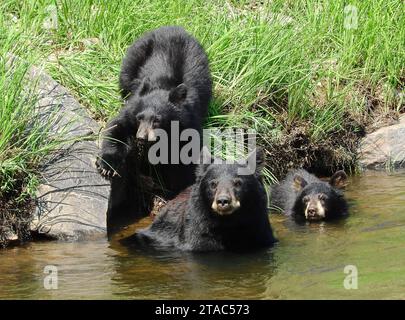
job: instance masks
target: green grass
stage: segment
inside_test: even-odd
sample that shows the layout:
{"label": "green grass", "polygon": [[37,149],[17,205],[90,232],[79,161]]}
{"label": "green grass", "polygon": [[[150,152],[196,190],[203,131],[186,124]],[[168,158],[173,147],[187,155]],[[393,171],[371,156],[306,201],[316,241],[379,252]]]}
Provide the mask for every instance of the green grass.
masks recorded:
{"label": "green grass", "polygon": [[[345,29],[344,1],[325,2],[307,1],[265,1],[263,5],[252,5],[253,1],[153,1],[149,2],[128,0],[117,3],[109,1],[83,1],[65,0],[56,1],[7,1],[3,6],[3,11],[15,16],[14,27],[27,37],[44,39],[34,49],[41,54],[46,67],[56,79],[73,91],[78,100],[86,106],[97,120],[104,121],[116,114],[121,106],[117,85],[120,63],[127,47],[146,31],[167,24],[182,25],[199,39],[209,54],[215,90],[215,99],[211,106],[207,126],[253,127],[258,130],[262,143],[276,146],[275,153],[279,152],[278,145],[289,151],[279,157],[286,163],[311,167],[322,151],[330,156],[319,161],[331,167],[354,166],[354,142],[376,115],[402,112],[404,102],[398,93],[403,86],[405,71],[404,34],[404,4],[402,0],[380,1],[354,1],[350,3],[358,8],[358,29]],[[49,5],[56,5],[57,29],[45,29],[43,24],[50,12]],[[295,146],[303,134],[307,149],[299,159],[288,155],[296,153]],[[270,167],[278,176],[285,171],[277,167]],[[299,128],[298,139],[294,129]],[[335,155],[332,150],[340,150]]]}
{"label": "green grass", "polygon": [[19,34],[4,34],[5,29],[0,17],[0,31],[3,36],[0,40],[0,246],[5,243],[4,235],[8,232],[14,232],[21,239],[27,236],[27,228],[30,218],[27,207],[36,189],[38,181],[37,174],[37,168],[41,160],[46,155],[55,147],[49,136],[46,123],[40,123],[35,107],[37,98],[33,90],[34,84],[29,82],[25,77],[30,64],[27,60],[19,59],[11,62],[8,52],[20,53],[21,57],[29,58],[15,43],[19,40]]}
{"label": "green grass", "polygon": [[[269,162],[267,174],[272,180],[272,174],[279,178],[289,167],[302,165],[314,170],[328,172],[338,167],[355,167],[357,141],[364,131],[375,127],[378,120],[387,116],[396,118],[404,109],[403,91],[405,76],[405,5],[402,0],[350,1],[358,10],[358,29],[346,29],[344,8],[348,1],[275,0],[262,2],[248,1],[156,0],[148,2],[139,0],[107,1],[78,0],[36,1],[2,0],[0,7],[1,37],[1,55],[8,51],[35,57],[35,62],[45,66],[54,78],[66,86],[97,120],[103,123],[117,113],[121,106],[117,83],[121,61],[128,46],[145,32],[163,25],[181,25],[198,38],[208,53],[214,82],[215,98],[211,105],[206,126],[254,128],[259,132],[259,141],[267,150]],[[16,127],[9,124],[19,109],[29,116],[32,104],[21,99],[21,77],[10,77],[5,73],[1,73],[0,164],[1,188],[12,188],[14,179],[22,174],[31,181],[31,171],[44,153],[39,130],[25,134],[26,120],[18,118]],[[53,5],[57,13],[57,28],[45,27],[52,10]]]}

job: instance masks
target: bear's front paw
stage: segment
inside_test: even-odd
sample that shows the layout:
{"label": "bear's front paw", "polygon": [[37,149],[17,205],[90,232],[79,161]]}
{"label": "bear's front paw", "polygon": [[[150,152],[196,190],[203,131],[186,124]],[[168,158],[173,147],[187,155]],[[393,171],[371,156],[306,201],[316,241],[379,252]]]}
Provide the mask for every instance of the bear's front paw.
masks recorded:
{"label": "bear's front paw", "polygon": [[117,156],[114,154],[103,154],[103,153],[97,158],[96,163],[96,167],[100,174],[106,179],[112,179],[113,177],[120,176],[119,169],[122,165],[122,161],[117,159]]}

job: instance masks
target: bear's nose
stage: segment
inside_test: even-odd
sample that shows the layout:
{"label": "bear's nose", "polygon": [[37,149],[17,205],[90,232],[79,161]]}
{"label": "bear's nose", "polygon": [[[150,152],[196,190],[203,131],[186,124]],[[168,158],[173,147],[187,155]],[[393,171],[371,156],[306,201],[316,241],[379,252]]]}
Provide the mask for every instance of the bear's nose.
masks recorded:
{"label": "bear's nose", "polygon": [[317,214],[317,210],[314,208],[309,208],[308,211],[308,215],[311,216],[316,216]]}
{"label": "bear's nose", "polygon": [[227,196],[221,196],[217,198],[217,205],[221,207],[225,207],[229,205],[230,203],[230,198]]}
{"label": "bear's nose", "polygon": [[143,132],[139,133],[139,131],[136,135],[136,138],[140,140],[146,141],[147,139],[147,134]]}
{"label": "bear's nose", "polygon": [[146,141],[148,138],[148,133],[150,128],[149,128],[147,124],[143,123],[142,122],[139,126],[138,131],[137,129],[136,137],[138,140],[142,140]]}

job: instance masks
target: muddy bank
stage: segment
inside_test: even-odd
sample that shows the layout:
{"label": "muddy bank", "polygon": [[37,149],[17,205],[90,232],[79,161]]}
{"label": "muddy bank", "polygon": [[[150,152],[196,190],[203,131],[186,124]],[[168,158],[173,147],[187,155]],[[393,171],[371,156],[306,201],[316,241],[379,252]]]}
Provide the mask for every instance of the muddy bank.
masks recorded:
{"label": "muddy bank", "polygon": [[3,195],[0,199],[0,248],[9,245],[19,244],[20,243],[31,239],[30,227],[30,223],[32,219],[32,213],[35,208],[35,203],[33,199],[26,199],[22,201],[16,200],[22,191],[21,189],[17,189],[12,193]]}
{"label": "muddy bank", "polygon": [[[319,175],[332,175],[336,170],[343,169],[349,172],[355,172],[359,169],[383,169],[386,163],[390,163],[395,167],[402,167],[405,156],[404,148],[399,143],[405,138],[404,127],[405,98],[402,85],[389,91],[380,84],[360,82],[352,88],[346,87],[346,83],[333,80],[336,97],[329,97],[328,92],[328,84],[325,78],[313,78],[315,89],[309,96],[309,113],[305,111],[302,119],[290,119],[289,114],[289,92],[282,92],[268,100],[262,102],[271,112],[281,127],[274,130],[276,134],[269,132],[259,132],[260,143],[265,146],[268,154],[269,169],[276,178],[283,177],[289,169],[301,167]],[[325,127],[319,128],[311,117],[311,110],[315,112],[323,112]],[[339,125],[328,129],[328,122],[330,118],[339,119]],[[332,62],[328,62],[330,70],[334,70],[335,66]],[[358,107],[353,108],[348,107],[355,102]]]}

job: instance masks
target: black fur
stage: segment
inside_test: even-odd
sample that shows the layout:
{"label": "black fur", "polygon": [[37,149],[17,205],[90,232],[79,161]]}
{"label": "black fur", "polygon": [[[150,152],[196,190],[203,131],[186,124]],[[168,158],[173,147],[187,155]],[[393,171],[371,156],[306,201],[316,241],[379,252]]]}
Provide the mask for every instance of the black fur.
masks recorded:
{"label": "black fur", "polygon": [[[348,211],[348,207],[347,202],[344,197],[343,191],[337,186],[344,187],[347,176],[343,171],[339,171],[333,176],[329,182],[322,181],[315,176],[302,169],[290,171],[287,175],[286,178],[277,185],[273,186],[271,190],[271,196],[272,206],[281,209],[287,215],[293,216],[299,220],[305,219],[305,209],[304,198],[307,196],[312,196],[316,194],[324,194],[323,205],[326,215],[324,220],[330,220],[342,216],[347,215]],[[297,189],[294,185],[298,179],[300,185]],[[341,180],[336,178],[341,178]]]}
{"label": "black fur", "polygon": [[[186,190],[167,204],[158,215],[150,227],[141,231],[128,239],[124,242],[149,243],[159,247],[173,247],[177,249],[191,251],[216,251],[220,250],[243,251],[267,247],[271,246],[276,240],[273,235],[267,212],[267,196],[260,177],[260,167],[257,174],[245,175],[238,175],[238,164],[212,164],[208,165],[200,165],[197,171],[197,179],[194,185]],[[220,215],[211,208],[216,194],[221,194],[220,186],[228,186],[235,197],[240,203],[240,207],[228,215]],[[217,187],[213,189],[213,181]]]}
{"label": "black fur", "polygon": [[170,199],[195,181],[193,165],[165,164],[150,165],[146,155],[151,143],[143,141],[148,137],[148,132],[158,128],[166,131],[170,135],[170,126],[172,121],[179,121],[180,131],[191,128],[201,131],[203,121],[206,115],[209,102],[211,98],[212,87],[207,56],[200,44],[181,27],[169,26],[154,30],[141,37],[129,48],[123,61],[119,82],[125,105],[117,117],[111,120],[107,125],[97,166],[102,175],[112,180],[107,225],[112,225],[112,217],[118,214],[123,218],[128,215],[144,214],[149,210],[150,194],[154,193]]}

